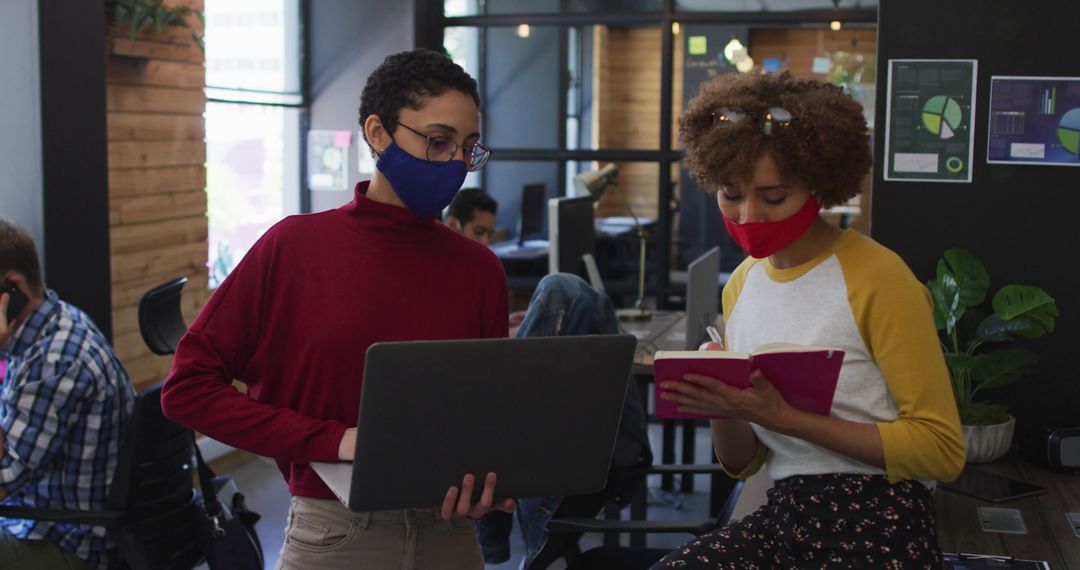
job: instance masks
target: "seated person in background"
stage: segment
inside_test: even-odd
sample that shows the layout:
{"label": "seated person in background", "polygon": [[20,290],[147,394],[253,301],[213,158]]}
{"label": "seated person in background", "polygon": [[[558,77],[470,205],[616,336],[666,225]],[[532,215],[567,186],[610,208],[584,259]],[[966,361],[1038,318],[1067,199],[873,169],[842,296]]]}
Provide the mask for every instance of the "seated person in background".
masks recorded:
{"label": "seated person in background", "polygon": [[[43,509],[102,511],[118,458],[118,452],[135,400],[134,390],[125,371],[107,341],[84,312],[58,298],[56,293],[45,288],[34,242],[26,231],[0,218],[0,282],[13,284],[30,300],[11,323],[6,317],[11,295],[0,294],[0,476],[0,498],[4,505]],[[24,570],[109,568],[118,562],[115,546],[106,537],[104,528],[64,523],[0,518],[0,567]]]}
{"label": "seated person in background", "polygon": [[464,188],[457,193],[448,209],[448,214],[444,222],[449,227],[484,245],[490,245],[491,238],[495,230],[495,216],[497,212],[497,201],[480,188]]}
{"label": "seated person in background", "polygon": [[[449,206],[449,213],[444,223],[451,228],[476,241],[485,245],[490,245],[490,240],[495,230],[495,215],[497,211],[497,201],[482,190],[477,188],[466,188],[459,191]],[[515,336],[517,329],[525,315],[525,311],[512,311],[509,316],[510,336]]]}
{"label": "seated person in background", "polygon": [[[578,276],[564,273],[554,273],[546,276],[540,281],[516,334],[516,338],[597,334],[618,334],[619,327],[615,312],[607,295],[598,291]],[[624,404],[612,461],[614,467],[651,465],[652,459],[646,428],[646,412],[636,385],[631,378]],[[543,545],[547,535],[547,524],[562,501],[562,496],[518,499],[517,519],[527,550],[524,568]],[[491,565],[504,562],[510,558],[509,537],[513,522],[511,514],[495,512],[479,522],[477,528],[485,561]],[[624,504],[637,489],[637,480],[625,482],[634,488],[608,488],[609,499]]]}
{"label": "seated person in background", "polygon": [[[366,349],[375,342],[496,338],[507,336],[508,296],[502,265],[490,249],[461,237],[436,219],[462,186],[468,171],[478,171],[486,162],[491,150],[479,143],[479,97],[475,80],[444,54],[422,49],[390,55],[368,78],[360,99],[360,122],[364,138],[377,160],[373,179],[356,184],[354,200],[337,210],[289,217],[269,229],[221,284],[177,346],[173,368],[161,394],[164,414],[223,443],[274,459],[287,482],[292,499],[278,569],[405,568],[423,562],[424,569],[469,570],[484,567],[472,520],[499,508],[513,510],[513,501],[494,502],[496,474],[463,474],[462,485],[449,488],[442,504],[390,511],[355,513],[342,504],[309,465],[313,461],[353,460]],[[231,388],[234,377],[249,386],[246,395]],[[472,489],[483,486],[481,501],[472,503]],[[449,450],[459,443],[446,441]]]}
{"label": "seated person in background", "polygon": [[774,482],[767,504],[745,518],[682,545],[652,568],[942,568],[931,493],[935,480],[952,481],[964,467],[965,453],[957,411],[933,318],[930,294],[896,254],[854,230],[837,230],[819,215],[820,208],[840,205],[855,196],[872,163],[867,128],[860,105],[834,86],[781,74],[726,74],[703,85],[680,119],[680,135],[686,149],[685,163],[704,189],[714,191],[728,232],[751,255],[735,271],[723,290],[727,348],[747,353],[773,341],[838,348],[846,352],[830,416],[819,416],[792,408],[758,370],[747,389],[737,389],[710,377],[660,378],[663,398],[677,402],[681,411],[732,418],[710,421],[715,452],[730,475],[745,479],[765,465]]}

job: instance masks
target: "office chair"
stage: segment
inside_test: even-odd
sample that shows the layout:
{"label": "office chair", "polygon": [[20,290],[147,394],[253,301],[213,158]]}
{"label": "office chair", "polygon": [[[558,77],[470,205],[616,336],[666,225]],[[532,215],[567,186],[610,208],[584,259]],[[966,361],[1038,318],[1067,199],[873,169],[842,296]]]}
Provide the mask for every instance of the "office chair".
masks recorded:
{"label": "office chair", "polygon": [[145,390],[136,400],[127,435],[121,446],[116,470],[103,511],[40,510],[22,507],[0,506],[0,517],[74,523],[105,527],[107,535],[118,547],[122,559],[129,570],[188,570],[200,563],[202,556],[198,543],[198,517],[193,486],[193,440],[190,431],[164,417],[160,405],[161,385]]}
{"label": "office chair", "polygon": [[180,302],[182,289],[187,281],[187,277],[179,277],[158,285],[146,292],[140,300],[138,308],[138,320],[140,333],[149,349],[156,355],[169,355],[174,353],[176,345],[187,329],[182,315]]}
{"label": "office chair", "polygon": [[[574,536],[574,545],[584,532],[625,533],[632,535],[631,546],[621,546],[607,543],[584,552],[570,550],[566,554],[567,570],[646,570],[672,550],[665,548],[646,548],[643,544],[644,534],[683,533],[700,536],[728,523],[744,484],[741,480],[726,478],[727,483],[723,489],[713,490],[721,494],[726,490],[726,500],[717,519],[662,521],[632,520],[615,520],[562,516],[562,507],[557,511],[556,516],[548,525],[549,537]],[[663,465],[643,468],[646,473],[678,472],[685,474],[713,474],[714,465]],[[530,565],[527,570],[546,568],[545,566]]]}

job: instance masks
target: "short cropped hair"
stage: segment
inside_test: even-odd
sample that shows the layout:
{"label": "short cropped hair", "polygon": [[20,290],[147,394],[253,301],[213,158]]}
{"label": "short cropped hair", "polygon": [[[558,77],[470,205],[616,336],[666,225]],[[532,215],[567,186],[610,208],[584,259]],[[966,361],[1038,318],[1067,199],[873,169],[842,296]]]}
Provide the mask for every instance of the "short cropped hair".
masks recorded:
{"label": "short cropped hair", "polygon": [[28,232],[24,229],[0,218],[0,277],[10,271],[16,271],[24,276],[28,286],[34,295],[43,295],[45,288],[40,263],[34,241]]}
{"label": "short cropped hair", "polygon": [[[417,49],[388,56],[384,61],[368,78],[362,93],[359,111],[359,122],[362,126],[370,115],[376,115],[389,134],[397,129],[400,109],[407,107],[418,111],[423,105],[422,97],[438,96],[452,89],[459,91],[472,98],[479,108],[480,102],[477,83],[462,67],[455,63],[445,54],[426,49]],[[370,145],[365,132],[361,130],[365,141]]]}
{"label": "short cropped hair", "polygon": [[[705,190],[714,191],[725,184],[750,180],[755,161],[767,151],[777,162],[782,178],[807,186],[824,208],[839,205],[859,194],[861,182],[871,167],[872,160],[867,125],[860,105],[836,86],[812,80],[797,79],[786,72],[782,74],[725,74],[705,83],[679,119],[679,135],[685,147],[684,163]],[[772,106],[785,109],[794,117],[786,131],[775,137],[765,136],[759,116]],[[713,114],[723,108],[748,112],[751,120],[716,124]]]}
{"label": "short cropped hair", "polygon": [[459,191],[449,206],[449,215],[454,217],[463,224],[473,220],[476,210],[489,212],[493,214],[497,214],[497,203],[495,199],[481,189],[477,188],[466,188]]}

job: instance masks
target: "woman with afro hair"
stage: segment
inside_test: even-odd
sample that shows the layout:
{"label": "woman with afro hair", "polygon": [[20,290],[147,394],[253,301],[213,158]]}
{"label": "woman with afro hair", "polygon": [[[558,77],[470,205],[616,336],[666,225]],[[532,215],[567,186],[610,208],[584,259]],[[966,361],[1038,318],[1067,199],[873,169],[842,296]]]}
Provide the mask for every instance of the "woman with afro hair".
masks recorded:
{"label": "woman with afro hair", "polygon": [[750,254],[723,288],[726,349],[747,353],[776,341],[843,349],[844,360],[829,416],[816,415],[791,407],[760,371],[755,371],[748,389],[737,389],[715,379],[697,375],[661,379],[662,397],[678,403],[680,411],[731,418],[710,421],[715,452],[730,476],[745,479],[764,466],[774,483],[765,506],[740,520],[684,544],[652,568],[941,568],[931,493],[935,482],[953,480],[963,467],[965,455],[957,411],[937,337],[929,293],[896,254],[854,230],[839,230],[820,217],[820,208],[840,205],[856,195],[872,161],[867,128],[860,106],[835,86],[781,74],[724,75],[704,85],[680,118],[680,134],[686,150],[685,163],[704,189],[715,194],[728,233]]}

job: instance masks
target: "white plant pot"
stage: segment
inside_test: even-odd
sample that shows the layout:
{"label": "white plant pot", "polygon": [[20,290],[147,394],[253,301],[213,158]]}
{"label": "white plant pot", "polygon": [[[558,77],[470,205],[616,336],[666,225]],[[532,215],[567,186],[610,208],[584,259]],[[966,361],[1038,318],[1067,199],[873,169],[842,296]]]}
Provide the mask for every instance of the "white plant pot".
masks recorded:
{"label": "white plant pot", "polygon": [[967,455],[967,463],[984,463],[992,461],[1002,456],[1009,450],[1013,437],[1015,422],[1015,418],[1010,415],[1007,422],[992,425],[976,426],[962,426]]}

